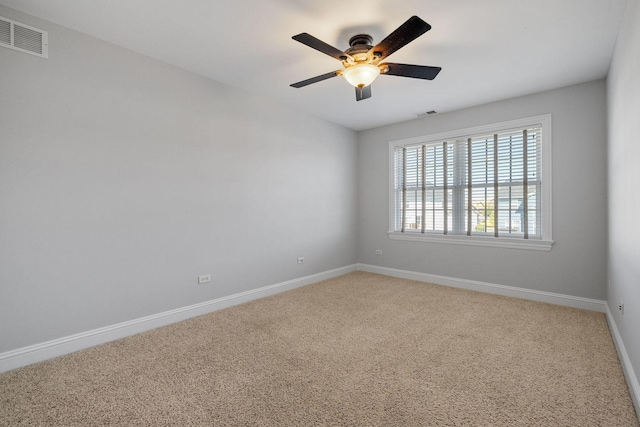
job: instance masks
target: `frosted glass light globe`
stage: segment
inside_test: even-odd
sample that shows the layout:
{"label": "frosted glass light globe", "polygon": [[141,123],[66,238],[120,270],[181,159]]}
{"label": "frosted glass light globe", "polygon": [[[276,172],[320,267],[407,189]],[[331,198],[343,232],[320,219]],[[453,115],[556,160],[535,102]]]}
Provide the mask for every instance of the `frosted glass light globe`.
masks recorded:
{"label": "frosted glass light globe", "polygon": [[380,73],[380,69],[376,66],[371,64],[357,64],[348,68],[343,71],[343,75],[347,81],[351,84],[356,87],[362,87],[370,85],[377,77]]}

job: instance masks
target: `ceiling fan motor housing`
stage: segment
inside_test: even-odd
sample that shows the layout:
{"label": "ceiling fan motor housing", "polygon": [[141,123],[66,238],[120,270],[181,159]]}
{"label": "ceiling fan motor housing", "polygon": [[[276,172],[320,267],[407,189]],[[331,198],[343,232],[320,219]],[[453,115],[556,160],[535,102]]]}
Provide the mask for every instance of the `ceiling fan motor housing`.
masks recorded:
{"label": "ceiling fan motor housing", "polygon": [[364,60],[365,58],[363,54],[367,54],[372,47],[371,43],[373,39],[370,35],[364,34],[359,34],[350,38],[349,42],[350,48],[345,51],[345,54],[349,55],[353,57],[357,60]]}
{"label": "ceiling fan motor housing", "polygon": [[365,45],[370,46],[373,40],[371,36],[366,34],[359,34],[350,38],[349,43],[350,46],[353,47],[357,45]]}

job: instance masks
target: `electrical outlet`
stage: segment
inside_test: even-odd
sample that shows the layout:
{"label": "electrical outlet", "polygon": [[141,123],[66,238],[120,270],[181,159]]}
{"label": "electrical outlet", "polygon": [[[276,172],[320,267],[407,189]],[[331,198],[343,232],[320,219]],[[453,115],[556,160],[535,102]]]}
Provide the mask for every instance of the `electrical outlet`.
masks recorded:
{"label": "electrical outlet", "polygon": [[382,250],[377,249],[374,251],[375,255],[382,255]]}
{"label": "electrical outlet", "polygon": [[202,275],[198,276],[198,284],[204,284],[210,282],[211,282],[211,274],[205,274],[207,275]]}
{"label": "electrical outlet", "polygon": [[622,315],[624,315],[624,303],[620,302],[619,307],[618,307],[621,314]]}
{"label": "electrical outlet", "polygon": [[303,264],[305,260],[304,257],[298,257],[297,260],[297,264]]}

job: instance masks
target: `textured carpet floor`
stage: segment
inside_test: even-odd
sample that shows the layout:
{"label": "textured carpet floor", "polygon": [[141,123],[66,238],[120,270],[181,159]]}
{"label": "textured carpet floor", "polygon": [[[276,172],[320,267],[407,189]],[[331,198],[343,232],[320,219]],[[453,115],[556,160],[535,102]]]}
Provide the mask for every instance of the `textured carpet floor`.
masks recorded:
{"label": "textured carpet floor", "polygon": [[91,426],[95,425],[346,426],[639,426],[604,314],[426,284],[361,272],[357,272],[44,362],[0,375],[0,425]]}

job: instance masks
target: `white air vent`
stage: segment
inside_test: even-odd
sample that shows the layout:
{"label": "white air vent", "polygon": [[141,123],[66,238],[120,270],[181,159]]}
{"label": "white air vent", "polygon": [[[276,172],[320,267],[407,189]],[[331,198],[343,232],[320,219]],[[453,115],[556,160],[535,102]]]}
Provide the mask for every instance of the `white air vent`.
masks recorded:
{"label": "white air vent", "polygon": [[0,46],[35,55],[44,58],[48,58],[48,32],[22,24],[18,22],[0,16]]}

